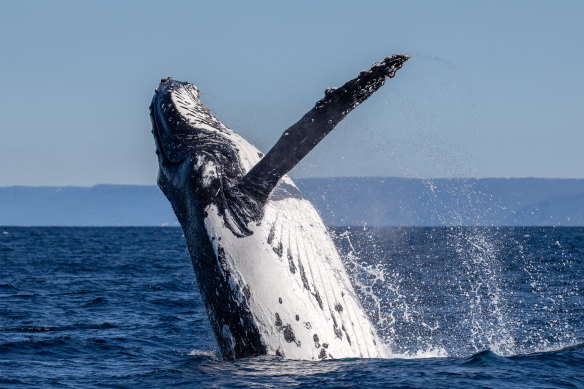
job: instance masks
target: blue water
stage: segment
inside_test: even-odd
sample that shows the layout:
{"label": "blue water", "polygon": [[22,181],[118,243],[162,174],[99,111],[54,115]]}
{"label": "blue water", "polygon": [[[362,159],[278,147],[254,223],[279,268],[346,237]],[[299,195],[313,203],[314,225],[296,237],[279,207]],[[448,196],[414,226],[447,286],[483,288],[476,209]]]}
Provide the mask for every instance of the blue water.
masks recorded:
{"label": "blue water", "polygon": [[231,362],[221,361],[196,284],[181,230],[177,228],[30,228],[0,227],[0,387],[315,387],[584,387],[584,228],[385,228],[381,229],[337,228],[332,231],[364,305],[395,358],[366,360],[357,359],[315,362],[289,361],[274,357],[254,357]]}

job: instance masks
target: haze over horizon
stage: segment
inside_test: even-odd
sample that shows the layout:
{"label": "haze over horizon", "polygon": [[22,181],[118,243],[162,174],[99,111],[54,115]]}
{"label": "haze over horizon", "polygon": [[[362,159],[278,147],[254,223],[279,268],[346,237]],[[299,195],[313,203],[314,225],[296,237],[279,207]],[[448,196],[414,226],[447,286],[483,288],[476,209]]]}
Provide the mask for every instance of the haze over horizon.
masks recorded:
{"label": "haze over horizon", "polygon": [[[313,179],[317,180],[324,179],[358,179],[362,178],[373,179],[378,179],[382,180],[387,179],[406,179],[427,181],[428,185],[431,185],[433,181],[456,180],[468,181],[479,180],[540,180],[544,181],[548,180],[575,181],[582,181],[584,178],[568,178],[546,177],[411,177],[389,176],[317,176],[313,176],[309,177],[299,177],[294,179],[301,180]],[[74,188],[90,188],[102,186],[119,186],[123,187],[144,186],[157,186],[156,182],[152,183],[142,183],[134,184],[101,182],[87,185],[70,185],[66,184],[62,185],[24,185],[20,184],[8,185],[0,185],[0,188],[20,187],[35,188],[63,188],[67,187]]]}
{"label": "haze over horizon", "polygon": [[[463,225],[500,226],[506,225],[541,226],[545,225],[564,226],[584,226],[584,179],[483,179],[465,180],[447,179],[359,178],[302,178],[295,181],[302,194],[315,206],[326,225],[414,226]],[[179,225],[171,206],[159,189],[154,186],[110,185],[98,185],[90,187],[0,187],[0,226],[148,226]]]}
{"label": "haze over horizon", "polygon": [[584,33],[584,3],[575,1],[552,3],[540,1],[503,2],[419,1],[406,3],[374,1],[358,4],[342,1],[278,3],[266,2],[176,2],[161,4],[150,1],[115,3],[62,1],[47,2],[1,2],[0,7],[1,72],[5,77],[0,95],[0,113],[3,119],[0,147],[0,186],[92,186],[98,184],[126,184],[155,185],[157,167],[147,107],[161,77],[192,81],[201,89],[203,102],[228,126],[265,151],[322,96],[327,87],[338,86],[385,56],[404,51],[412,57],[383,88],[347,117],[292,173],[292,177],[368,176],[399,177],[506,177],[584,178],[584,137],[581,104],[584,97],[584,51],[580,41]]}

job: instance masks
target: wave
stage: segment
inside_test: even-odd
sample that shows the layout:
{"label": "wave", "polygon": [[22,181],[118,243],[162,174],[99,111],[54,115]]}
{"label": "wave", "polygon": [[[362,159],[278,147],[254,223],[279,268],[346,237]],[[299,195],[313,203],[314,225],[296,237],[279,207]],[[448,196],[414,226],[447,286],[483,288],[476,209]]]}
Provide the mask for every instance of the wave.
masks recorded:
{"label": "wave", "polygon": [[220,359],[215,351],[207,350],[192,349],[188,354],[189,356],[194,357],[196,357],[193,359],[203,359],[215,361],[219,361]]}
{"label": "wave", "polygon": [[26,333],[28,332],[32,333],[37,332],[55,332],[66,331],[87,330],[104,329],[108,329],[117,328],[117,326],[106,322],[99,324],[93,324],[77,323],[73,325],[67,326],[47,327],[49,326],[34,326],[12,327],[0,328],[0,332],[22,332]]}

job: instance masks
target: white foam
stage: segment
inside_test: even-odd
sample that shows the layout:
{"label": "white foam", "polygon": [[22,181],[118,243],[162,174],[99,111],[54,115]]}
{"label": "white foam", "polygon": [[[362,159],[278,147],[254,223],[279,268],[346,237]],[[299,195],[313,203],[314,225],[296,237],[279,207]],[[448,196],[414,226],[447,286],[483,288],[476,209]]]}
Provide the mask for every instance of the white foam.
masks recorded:
{"label": "white foam", "polygon": [[215,351],[193,349],[187,354],[190,356],[200,356],[208,358],[212,360],[217,361],[221,359],[218,356]]}

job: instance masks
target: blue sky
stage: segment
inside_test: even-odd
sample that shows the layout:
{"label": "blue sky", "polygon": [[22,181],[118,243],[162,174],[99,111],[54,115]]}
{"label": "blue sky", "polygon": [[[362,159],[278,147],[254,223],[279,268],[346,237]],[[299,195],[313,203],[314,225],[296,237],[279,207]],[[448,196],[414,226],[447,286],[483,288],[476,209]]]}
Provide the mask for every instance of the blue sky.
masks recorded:
{"label": "blue sky", "polygon": [[292,172],[292,177],[373,175],[417,177],[553,177],[584,178],[583,124],[584,80],[584,1],[489,1],[374,1],[204,2],[24,1],[0,3],[0,70],[3,77],[0,92],[1,135],[0,148],[0,185],[91,185],[99,183],[154,184],[157,168],[147,109],[155,87],[165,75],[195,83],[202,92],[203,102],[226,124],[266,152],[282,132],[320,99],[326,87],[341,85],[371,63],[394,53],[407,52],[412,58],[387,85],[356,110]]}

